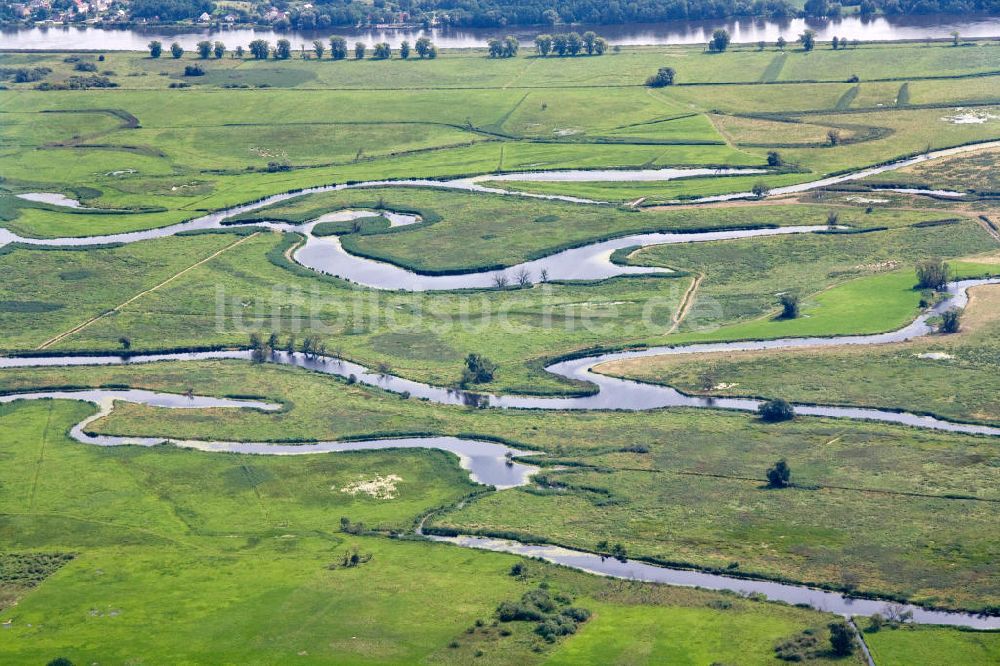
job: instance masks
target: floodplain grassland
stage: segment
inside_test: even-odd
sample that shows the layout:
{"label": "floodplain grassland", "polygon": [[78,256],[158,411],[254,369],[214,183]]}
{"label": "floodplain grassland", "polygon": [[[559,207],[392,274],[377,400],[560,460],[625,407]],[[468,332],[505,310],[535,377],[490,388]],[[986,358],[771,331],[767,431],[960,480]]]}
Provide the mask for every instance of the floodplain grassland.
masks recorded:
{"label": "floodplain grassland", "polygon": [[[808,418],[777,426],[761,423],[754,415],[681,409],[636,413],[499,411],[433,405],[301,370],[239,362],[197,362],[110,367],[6,370],[0,378],[3,392],[65,386],[127,385],[179,393],[256,395],[286,404],[287,410],[273,415],[243,410],[171,410],[124,404],[89,429],[108,434],[158,435],[189,439],[301,441],[434,433],[498,438],[516,448],[543,450],[545,465],[568,465],[567,469],[547,469],[537,485],[486,495],[456,511],[432,518],[430,526],[498,534],[517,534],[593,551],[603,538],[624,544],[631,556],[723,569],[738,561],[736,572],[840,586],[952,607],[981,608],[995,603],[998,593],[989,581],[990,553],[997,547],[990,525],[996,518],[994,448],[989,438],[962,436],[879,424]],[[778,459],[788,459],[794,470],[796,488],[779,491],[764,489],[764,467]]]}
{"label": "floodplain grassland", "polygon": [[[341,207],[399,206],[444,218],[422,228],[402,228],[398,233],[345,235],[342,242],[379,258],[436,270],[514,263],[565,246],[631,231],[826,223],[829,210],[837,210],[841,224],[886,230],[860,234],[824,234],[678,245],[641,251],[629,260],[640,265],[666,266],[678,271],[675,275],[619,278],[597,283],[554,283],[497,292],[375,293],[302,269],[292,272],[281,258],[291,239],[264,232],[235,245],[237,237],[227,233],[162,239],[106,249],[76,250],[17,249],[0,258],[9,280],[0,291],[3,349],[26,352],[116,307],[120,309],[55,342],[50,351],[120,350],[123,337],[134,351],[246,344],[250,331],[277,332],[283,345],[288,337],[320,336],[329,351],[373,367],[387,366],[393,373],[439,385],[455,385],[468,353],[487,353],[500,367],[490,392],[557,393],[587,389],[544,372],[543,366],[553,358],[591,347],[670,343],[675,340],[871,332],[892,329],[916,314],[920,293],[911,289],[908,268],[885,274],[881,268],[909,266],[929,251],[949,258],[992,248],[992,238],[972,221],[933,226],[912,226],[951,217],[940,212],[876,210],[868,215],[863,208],[793,205],[671,210],[629,213],[555,202],[515,200],[474,194],[408,189],[334,192],[260,212],[260,217],[301,221]],[[757,318],[774,311],[777,291],[801,289],[809,318],[778,322]],[[678,334],[670,334],[685,294],[697,274],[706,276]],[[125,302],[203,260],[184,274],[123,306]]]}
{"label": "floodplain grassland", "polygon": [[[167,447],[103,449],[73,443],[62,433],[94,407],[73,401],[46,401],[0,406],[0,453],[7,462],[0,473],[5,490],[0,499],[0,529],[7,552],[73,552],[71,559],[14,604],[0,608],[6,638],[0,650],[4,663],[40,663],[60,655],[82,664],[98,659],[139,663],[271,663],[293,660],[303,663],[446,663],[541,663],[555,647],[535,636],[531,622],[494,624],[495,606],[544,585],[551,594],[573,596],[574,605],[593,608],[594,627],[599,635],[623,621],[648,623],[672,616],[701,627],[712,645],[678,632],[659,641],[658,650],[693,659],[733,654],[736,645],[751,663],[770,663],[775,645],[807,630],[825,643],[830,616],[813,611],[743,599],[734,595],[611,581],[536,562],[527,563],[520,577],[508,573],[520,557],[340,531],[339,516],[372,529],[408,528],[422,511],[465,494],[473,487],[450,454],[390,451],[284,458],[206,454]],[[344,486],[377,474],[401,476],[391,498],[344,493]],[[598,654],[587,656],[590,626],[582,625],[583,663],[603,663]],[[341,562],[354,551],[362,558],[358,566],[346,567]],[[834,663],[821,653],[817,663]]]}
{"label": "floodplain grassland", "polygon": [[995,168],[1000,156],[1000,150],[985,150],[976,154],[953,157],[935,162],[914,165],[897,171],[880,174],[867,178],[864,182],[878,186],[888,185],[934,189],[948,189],[961,192],[969,191],[984,196],[996,196],[1000,191],[1000,177]]}
{"label": "floodplain grassland", "polygon": [[957,663],[980,664],[993,663],[1000,659],[1000,632],[967,632],[950,630],[944,627],[924,626],[909,626],[892,630],[866,632],[864,637],[878,666],[903,666],[915,663]]}
{"label": "floodplain grassland", "polygon": [[[82,236],[161,227],[280,192],[324,184],[554,169],[764,166],[774,150],[785,164],[759,176],[693,178],[661,183],[502,183],[503,187],[624,202],[646,197],[642,210],[420,188],[383,187],[304,196],[244,217],[301,223],[340,209],[417,211],[424,222],[405,229],[370,226],[340,237],[348,250],[426,272],[483,270],[628,233],[825,224],[850,226],[838,232],[624,250],[614,260],[675,269],[676,274],[443,293],[376,292],[290,262],[298,236],[245,228],[79,251],[7,246],[0,253],[0,347],[5,353],[142,351],[246,346],[250,332],[319,339],[328,352],[402,377],[457,386],[467,353],[483,353],[499,365],[489,392],[564,394],[593,388],[543,371],[552,359],[590,349],[733,339],[882,332],[905,324],[920,312],[912,266],[928,256],[945,257],[962,277],[997,272],[988,198],[958,202],[867,191],[872,184],[908,183],[992,193],[990,152],[935,162],[792,200],[657,209],[658,202],[811,180],[933,149],[1000,138],[999,46],[985,39],[972,45],[866,44],[840,51],[735,47],[722,55],[682,46],[630,48],[598,58],[487,58],[482,50],[447,51],[434,61],[368,61],[151,59],[140,53],[80,54],[119,87],[59,92],[8,81],[0,97],[0,225],[28,237]],[[254,395],[283,404],[282,411],[160,409],[121,402],[88,431],[190,439],[289,442],[436,434],[487,438],[539,453],[540,474],[527,486],[497,493],[473,484],[454,456],[437,451],[403,450],[288,457],[207,454],[169,446],[100,448],[72,442],[65,433],[96,408],[65,400],[0,405],[0,557],[74,558],[41,571],[27,588],[0,580],[0,662],[36,664],[64,654],[75,662],[192,663],[776,663],[775,646],[809,636],[821,646],[814,663],[863,663],[860,655],[834,661],[826,651],[830,615],[726,594],[609,580],[516,557],[434,544],[411,536],[422,516],[430,529],[512,536],[595,551],[620,543],[630,557],[823,586],[950,608],[995,611],[1000,604],[997,570],[998,459],[994,439],[867,422],[805,417],[770,425],[751,414],[710,410],[539,412],[436,405],[300,369],[233,361],[2,370],[0,393],[104,385],[219,396]],[[698,393],[742,394],[932,412],[955,420],[999,423],[995,289],[976,291],[959,333],[874,349],[660,359],[605,370]],[[910,627],[868,634],[879,666],[926,657],[977,666],[994,658],[996,635]],[[545,585],[593,612],[576,634],[548,644],[529,623],[493,623],[496,606]],[[49,67],[52,84],[76,75],[67,53],[0,53],[0,67]],[[391,499],[341,492],[350,484],[392,474],[400,477]],[[60,192],[98,210],[75,210],[15,198],[24,192]],[[776,297],[791,289],[801,295],[802,318],[775,320]],[[792,488],[767,489],[764,470],[782,458],[792,467]],[[677,86],[651,91],[642,82],[663,65],[677,69]],[[371,560],[342,567],[354,547]],[[184,66],[198,63],[207,74],[184,77]]]}
{"label": "floodplain grassland", "polygon": [[[916,316],[923,293],[915,289],[914,265],[926,256],[957,257],[994,248],[995,240],[975,221],[938,213],[938,219],[910,223],[909,211],[896,211],[875,219],[863,214],[869,233],[830,233],[656,246],[634,251],[624,259],[632,265],[657,266],[702,276],[694,308],[679,328],[681,332],[696,333],[707,339],[737,339],[880,332],[900,327]],[[802,300],[803,318],[792,320],[776,319],[779,293],[793,293]],[[971,265],[957,264],[958,274],[967,277],[986,275],[996,271],[990,263]],[[861,211],[830,206],[825,212],[837,216],[838,223],[851,225]],[[718,326],[743,319],[752,320],[729,326]],[[811,209],[819,213],[823,208],[817,205]]]}
{"label": "floodplain grassland", "polygon": [[794,401],[830,404],[872,405],[934,414],[943,418],[973,422],[1000,423],[996,366],[998,360],[997,333],[1000,329],[997,286],[975,288],[959,334],[937,335],[880,347],[863,349],[841,348],[734,354],[726,358],[698,356],[644,358],[642,364],[627,362],[601,366],[600,371],[615,375],[668,384],[684,391],[779,397]]}
{"label": "floodplain grassland", "polygon": [[[775,185],[880,162],[917,150],[996,137],[995,121],[957,125],[941,120],[953,105],[998,101],[1000,76],[988,76],[995,46],[987,42],[960,49],[939,45],[865,45],[844,51],[778,52],[734,48],[730,54],[708,55],[693,47],[638,48],[599,58],[488,60],[480,50],[454,52],[430,62],[350,62],[217,60],[151,59],[141,54],[111,54],[102,63],[85,54],[120,87],[85,91],[33,90],[33,84],[10,84],[1,101],[5,187],[11,191],[72,191],[87,182],[89,205],[105,208],[164,208],[163,213],[77,218],[29,207],[9,226],[28,235],[72,235],[159,226],[272,193],[326,183],[400,177],[442,177],[534,169],[700,165],[757,166],[764,164],[766,147],[718,132],[705,112],[764,113],[805,121],[802,134],[783,126],[770,143],[789,144],[786,162],[799,164],[800,175],[773,175]],[[746,184],[723,177],[674,182],[660,192],[660,198],[741,191]],[[71,76],[77,63],[65,63],[66,54],[0,54],[0,66],[49,66],[53,83]],[[910,106],[857,113],[860,103],[893,107],[888,97],[899,93],[895,82],[872,82],[891,72],[909,82]],[[679,70],[679,86],[654,92],[641,87],[646,77],[666,61]],[[862,138],[833,148],[816,141],[815,128],[828,126]],[[864,62],[861,84],[846,83],[838,70]],[[760,82],[777,57],[784,63],[774,83]],[[183,67],[198,61],[208,73],[202,77],[183,77]],[[857,85],[861,85],[851,108],[838,109],[838,101]],[[814,83],[781,83],[801,79],[805,70],[815,70]],[[579,187],[596,196],[595,186],[565,184],[565,194]],[[612,187],[604,198],[631,196]],[[651,185],[637,196],[658,196]],[[911,108],[926,104],[945,105],[940,109]],[[166,88],[182,82],[189,88]]]}

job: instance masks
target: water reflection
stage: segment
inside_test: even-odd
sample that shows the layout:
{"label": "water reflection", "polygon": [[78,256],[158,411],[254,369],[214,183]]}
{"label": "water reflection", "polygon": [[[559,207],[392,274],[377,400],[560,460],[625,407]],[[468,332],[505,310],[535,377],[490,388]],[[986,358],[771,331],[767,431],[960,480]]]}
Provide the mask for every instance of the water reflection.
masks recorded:
{"label": "water reflection", "polygon": [[384,30],[360,30],[343,27],[332,27],[324,30],[278,33],[269,29],[202,29],[170,31],[162,28],[104,29],[59,26],[0,30],[0,48],[37,50],[64,49],[128,50],[143,51],[149,41],[154,39],[169,43],[175,40],[188,50],[194,49],[197,42],[207,38],[220,39],[230,45],[246,44],[255,39],[275,40],[288,37],[294,47],[334,34],[343,36],[350,42],[360,40],[371,44],[384,41],[396,48],[402,40],[414,41],[421,36],[430,36],[439,48],[463,48],[482,47],[491,36],[514,34],[522,43],[529,44],[537,33],[556,30],[594,30],[616,45],[702,44],[707,42],[713,30],[720,27],[728,28],[734,43],[754,43],[761,40],[772,42],[782,35],[790,41],[806,29],[816,30],[818,40],[827,41],[835,36],[851,40],[870,41],[934,38],[948,38],[952,31],[958,31],[964,38],[1000,36],[1000,16],[946,15],[830,19],[804,18],[766,20],[749,18],[594,26],[585,24],[555,28],[544,26],[495,28],[472,28]]}

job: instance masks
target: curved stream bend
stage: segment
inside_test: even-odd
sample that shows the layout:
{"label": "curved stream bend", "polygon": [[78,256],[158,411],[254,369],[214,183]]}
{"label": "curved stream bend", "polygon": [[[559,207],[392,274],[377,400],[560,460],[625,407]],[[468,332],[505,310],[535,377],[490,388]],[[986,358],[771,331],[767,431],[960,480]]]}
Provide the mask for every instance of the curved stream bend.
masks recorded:
{"label": "curved stream bend", "polygon": [[[805,604],[815,609],[845,616],[868,616],[878,613],[885,614],[887,602],[869,599],[850,598],[838,593],[808,587],[768,581],[738,578],[685,569],[664,567],[634,560],[620,561],[614,558],[552,545],[531,545],[509,540],[464,535],[452,537],[426,535],[433,541],[449,543],[468,548],[474,548],[538,558],[589,573],[623,579],[717,590],[728,590],[743,594],[763,594],[769,599],[794,604]],[[1000,617],[930,610],[914,605],[902,605],[902,609],[913,613],[912,623],[961,626],[984,630],[1000,629]]]}
{"label": "curved stream bend", "polygon": [[96,389],[92,390],[62,390],[0,395],[0,404],[25,400],[58,399],[86,401],[98,406],[98,411],[71,428],[70,436],[78,442],[104,447],[129,445],[149,447],[169,443],[175,446],[207,452],[220,452],[257,455],[304,455],[353,451],[410,448],[440,449],[459,456],[461,467],[469,471],[473,481],[501,489],[525,485],[538,468],[509,460],[506,456],[522,456],[534,454],[489,441],[442,436],[434,437],[387,438],[352,441],[329,441],[304,444],[289,444],[193,440],[159,437],[92,435],[85,432],[87,425],[110,414],[116,400],[164,408],[196,409],[217,408],[245,408],[273,412],[282,408],[279,404],[251,400],[189,396],[135,389]]}
{"label": "curved stream bend", "polygon": [[[320,218],[307,225],[247,222],[245,226],[267,226],[276,230],[306,233],[307,243],[295,253],[295,259],[308,268],[335,275],[371,288],[421,290],[484,287],[493,286],[496,275],[506,271],[488,271],[447,276],[419,275],[390,264],[361,258],[345,252],[336,237],[316,238],[311,232],[315,222],[369,216],[370,212],[340,211]],[[374,187],[423,187],[460,190],[593,204],[607,203],[574,197],[509,191],[480,185],[478,181],[497,177],[488,175],[447,181],[428,180],[370,181],[361,183],[321,186],[269,196],[258,201],[215,212],[186,222],[149,230],[99,236],[59,238],[25,238],[0,227],[0,247],[13,242],[36,246],[83,247],[116,243],[129,243],[174,235],[182,232],[222,228],[224,220],[281,202],[315,193]],[[642,234],[595,243],[508,268],[513,274],[523,270],[539,276],[544,268],[550,279],[596,280],[618,275],[666,272],[662,269],[615,265],[610,262],[611,252],[622,247],[800,232],[822,228],[788,227],[780,230],[762,229],[745,232],[713,232],[709,234]],[[940,150],[879,166],[772,190],[771,195],[796,193],[849,181],[935,159],[987,148],[1000,147],[1000,140]],[[652,171],[610,171],[621,181],[631,177],[669,179],[689,170],[665,169]],[[523,173],[524,178],[575,180],[590,178],[584,171]],[[749,192],[694,199],[685,203],[707,203],[749,197]],[[413,217],[386,214],[394,227],[417,220]],[[29,197],[49,194],[29,193]],[[506,173],[498,179],[508,179]]]}
{"label": "curved stream bend", "polygon": [[[505,459],[507,454],[525,455],[529,454],[492,442],[451,437],[384,439],[349,442],[321,442],[309,444],[284,444],[182,440],[154,437],[91,435],[84,432],[87,425],[109,414],[118,400],[166,408],[246,408],[271,411],[279,410],[281,405],[252,400],[186,396],[135,389],[117,390],[98,389],[75,391],[66,390],[0,395],[0,404],[24,400],[53,399],[81,400],[95,403],[100,409],[73,427],[69,433],[78,442],[99,446],[133,445],[151,447],[169,442],[175,446],[203,451],[258,455],[306,455],[335,452],[405,448],[435,448],[455,453],[474,481],[501,489],[525,485],[538,468]],[[885,602],[849,598],[837,593],[783,583],[736,578],[684,569],[664,567],[636,561],[623,561],[556,546],[524,544],[520,542],[473,536],[427,536],[433,541],[539,558],[589,573],[625,579],[719,590],[731,590],[742,594],[759,593],[770,599],[808,605],[819,610],[850,616],[884,612]],[[914,606],[905,606],[912,613],[914,623],[965,626],[977,629],[1000,629],[1000,618],[952,612],[933,611]]]}
{"label": "curved stream bend", "polygon": [[[755,412],[761,401],[747,398],[717,398],[688,396],[671,387],[615,378],[594,372],[595,366],[611,361],[662,355],[849,345],[875,345],[909,340],[933,332],[928,320],[951,306],[964,307],[968,299],[967,290],[975,285],[1000,284],[1000,278],[956,281],[948,286],[949,298],[942,301],[902,329],[880,334],[836,337],[791,338],[758,341],[696,344],[603,354],[553,363],[545,369],[561,377],[589,382],[599,387],[596,394],[578,397],[546,397],[477,394],[423,383],[375,371],[353,362],[322,356],[307,356],[300,353],[274,352],[270,358],[274,362],[347,378],[352,377],[358,382],[440,404],[503,408],[552,410],[645,410],[672,407],[722,409]],[[886,422],[959,433],[1000,436],[1000,427],[953,422],[911,413],[880,409],[795,404],[796,413],[803,415]],[[249,350],[180,353],[92,356],[62,356],[0,357],[0,368],[60,366],[114,365],[178,360],[251,359]]]}

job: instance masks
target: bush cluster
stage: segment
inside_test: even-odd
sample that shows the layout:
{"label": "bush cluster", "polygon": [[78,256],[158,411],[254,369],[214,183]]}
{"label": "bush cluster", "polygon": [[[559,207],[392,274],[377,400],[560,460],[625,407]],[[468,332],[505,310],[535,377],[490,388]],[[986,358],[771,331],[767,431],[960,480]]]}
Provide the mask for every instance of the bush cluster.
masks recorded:
{"label": "bush cluster", "polygon": [[497,606],[496,615],[499,621],[504,622],[522,621],[538,622],[534,632],[549,642],[554,642],[558,637],[573,634],[577,631],[578,625],[586,621],[590,616],[590,611],[582,608],[570,606],[571,599],[559,596],[552,598],[545,589],[536,589],[525,593],[519,602],[506,601]]}

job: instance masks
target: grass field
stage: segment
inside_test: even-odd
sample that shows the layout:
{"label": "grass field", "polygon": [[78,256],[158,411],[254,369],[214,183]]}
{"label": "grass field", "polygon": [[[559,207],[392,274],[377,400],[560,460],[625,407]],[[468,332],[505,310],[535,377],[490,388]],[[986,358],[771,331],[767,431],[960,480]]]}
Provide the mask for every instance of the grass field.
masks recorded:
{"label": "grass field", "polygon": [[[519,623],[507,638],[491,626],[494,606],[542,583],[594,608],[597,631],[625,616],[634,622],[675,615],[717,634],[755,641],[743,650],[764,664],[777,641],[811,627],[822,633],[826,618],[821,613],[754,602],[720,594],[614,583],[537,563],[529,563],[527,575],[512,578],[507,572],[519,558],[425,543],[340,533],[339,515],[380,528],[403,527],[424,509],[457,498],[471,486],[449,455],[392,452],[282,459],[210,455],[166,448],[101,450],[69,442],[61,432],[92,408],[72,401],[47,402],[0,407],[4,494],[0,500],[0,531],[7,551],[73,551],[77,555],[16,605],[0,609],[6,637],[1,652],[6,663],[36,663],[62,655],[79,662],[102,660],[155,664],[167,653],[174,663],[271,663],[293,659],[307,663],[396,663],[418,660],[436,663],[466,663],[475,649],[489,663],[540,663],[551,648]],[[346,481],[371,475],[375,467],[402,475],[397,497],[389,501],[337,492]],[[707,647],[680,634],[668,642],[674,655],[731,655],[729,644]],[[335,565],[354,548],[371,559],[352,569]],[[147,631],[150,626],[170,626],[170,631]]]}
{"label": "grass field", "polygon": [[[594,346],[667,343],[675,339],[709,339],[881,331],[895,327],[914,315],[921,294],[912,290],[907,270],[879,273],[880,262],[913,263],[929,248],[943,256],[957,256],[991,247],[990,237],[972,222],[915,228],[916,221],[942,219],[942,213],[839,208],[841,223],[890,228],[885,231],[853,235],[817,235],[671,246],[637,253],[632,262],[681,269],[680,277],[621,278],[596,284],[549,284],[497,293],[372,294],[304,271],[294,273],[263,258],[285,248],[282,239],[267,233],[243,240],[230,234],[161,239],[109,249],[60,251],[19,249],[0,258],[9,280],[0,293],[4,333],[0,346],[9,350],[32,350],[115,307],[120,309],[55,342],[53,350],[118,349],[124,336],[135,350],[214,345],[245,345],[250,331],[274,330],[284,337],[319,334],[331,349],[374,367],[386,363],[395,373],[441,385],[457,383],[466,354],[488,351],[501,368],[491,390],[522,392],[557,392],[580,389],[541,370],[547,359]],[[443,219],[426,227],[387,234],[346,236],[343,240],[379,257],[433,269],[454,268],[459,261],[482,265],[514,263],[560,246],[635,231],[826,222],[826,206],[776,206],[628,213],[576,205],[432,191],[379,191],[351,191],[302,200],[294,205],[265,211],[261,216],[305,220],[341,206],[371,205],[376,196],[429,213],[443,212]],[[792,285],[803,291],[809,317],[792,321],[753,319],[774,311],[776,293]],[[693,276],[707,274],[683,326],[686,338],[667,334]],[[758,241],[766,254],[745,251]]]}
{"label": "grass field", "polygon": [[805,350],[789,354],[742,354],[723,359],[661,357],[638,364],[628,363],[601,368],[604,372],[666,383],[684,390],[699,391],[704,389],[706,377],[718,378],[712,384],[726,384],[726,394],[776,395],[795,401],[880,406],[933,413],[949,419],[1000,423],[1000,405],[997,401],[996,373],[991,370],[997,362],[997,287],[984,287],[976,291],[962,333],[954,336],[939,335],[871,350]]}
{"label": "grass field", "polygon": [[[852,583],[865,590],[904,595],[945,605],[974,606],[995,602],[996,594],[983,578],[995,540],[987,526],[995,517],[992,442],[982,439],[837,420],[806,419],[789,426],[768,426],[749,415],[673,410],[634,414],[498,412],[435,406],[301,371],[276,368],[255,369],[241,362],[142,365],[131,368],[93,368],[4,371],[1,391],[47,386],[125,384],[175,392],[192,390],[200,394],[254,394],[286,403],[291,409],[276,415],[225,410],[174,411],[124,404],[95,428],[107,433],[250,440],[310,440],[429,432],[499,437],[517,447],[543,449],[558,462],[585,467],[545,473],[555,483],[568,486],[563,492],[532,488],[489,495],[433,523],[492,532],[522,532],[590,550],[604,537],[623,541],[631,554],[718,568],[737,561],[742,571],[838,585]],[[763,469],[780,457],[789,459],[802,489],[777,492],[762,489]],[[885,523],[884,515],[907,516],[894,527]],[[837,515],[852,515],[851,521],[838,522]]]}
{"label": "grass field", "polygon": [[[988,76],[994,45],[985,42],[972,48],[906,45],[865,45],[854,50],[779,53],[741,48],[723,55],[707,55],[689,47],[641,48],[602,58],[487,60],[477,51],[455,52],[432,62],[254,62],[227,58],[204,62],[205,77],[182,77],[182,69],[195,58],[153,60],[138,54],[113,54],[100,64],[119,88],[87,91],[33,91],[30,84],[13,84],[0,103],[5,184],[14,191],[69,190],[83,181],[101,193],[87,198],[99,207],[162,206],[161,215],[106,218],[70,227],[50,214],[31,212],[9,224],[19,232],[40,235],[86,233],[163,225],[189,216],[197,210],[235,204],[265,194],[323,183],[407,176],[438,177],[543,168],[763,164],[766,143],[788,144],[787,158],[814,176],[882,161],[917,150],[996,137],[996,120],[957,126],[943,120],[949,108],[921,109],[919,105],[999,101],[1000,77]],[[737,127],[712,121],[706,112],[718,110],[734,114],[773,113],[802,126],[748,139]],[[50,81],[59,82],[74,73],[62,54],[0,54],[0,65],[51,67]],[[731,191],[734,181],[676,182],[666,189],[644,188],[637,196],[684,196]],[[640,84],[666,58],[680,73],[681,86],[652,92]],[[843,127],[844,138],[863,137],[835,148],[825,147],[825,127]],[[910,107],[881,110],[878,105],[893,107],[903,79],[909,84]],[[845,70],[865,62],[861,84],[844,83]],[[851,105],[838,109],[838,101],[856,85]],[[268,174],[269,163],[291,170]],[[194,84],[186,89],[165,88],[179,82]],[[809,179],[807,173],[774,181]],[[892,71],[894,81],[878,82]]]}
{"label": "grass field", "polygon": [[[793,197],[712,205],[657,206],[663,202],[809,181],[935,149],[1000,139],[1000,45],[983,39],[957,49],[947,43],[861,44],[838,50],[740,46],[712,55],[697,46],[629,47],[602,57],[489,59],[481,49],[443,51],[437,60],[349,61],[151,58],[143,54],[0,53],[0,68],[47,67],[43,82],[59,86],[92,64],[117,87],[50,91],[6,78],[0,97],[0,226],[27,237],[88,236],[166,226],[282,192],[331,183],[448,178],[537,170],[708,166],[769,168],[765,174],[652,182],[492,182],[500,188],[607,200],[601,205],[429,188],[384,186],[300,196],[238,218],[243,227],[88,249],[0,247],[0,349],[4,353],[87,353],[247,346],[251,333],[316,340],[330,353],[395,375],[448,387],[459,386],[469,353],[483,354],[498,365],[486,392],[564,394],[593,389],[543,371],[554,358],[605,348],[724,340],[876,333],[901,327],[921,312],[913,265],[932,256],[947,259],[959,277],[998,274],[995,150],[968,153]],[[284,457],[208,454],[170,446],[101,448],[75,443],[66,433],[96,408],[66,399],[0,405],[0,663],[40,664],[62,655],[77,663],[777,664],[781,645],[804,644],[809,663],[864,664],[862,655],[833,658],[826,613],[728,594],[607,579],[512,556],[433,543],[413,535],[422,518],[429,529],[504,536],[601,552],[618,543],[629,557],[851,591],[946,608],[997,611],[1000,460],[994,439],[861,421],[803,417],[771,425],[751,414],[708,409],[548,412],[437,405],[300,369],[237,360],[0,370],[0,393],[71,387],[122,386],[213,396],[256,396],[282,404],[282,410],[167,410],[122,402],[87,430],[107,434],[236,441],[295,442],[434,434],[486,438],[538,453],[539,474],[523,487],[499,491],[476,485],[451,453],[415,449]],[[600,371],[704,394],[745,395],[928,412],[949,419],[1000,424],[998,289],[977,289],[957,333],[881,347],[646,359],[602,367]],[[644,233],[841,224],[823,233],[622,249],[611,260],[675,272],[503,289],[419,293],[375,291],[305,269],[289,259],[301,236],[251,227],[263,219],[301,224],[343,209],[418,213],[419,224],[389,229],[385,222],[337,230],[347,251],[430,274],[502,268],[596,241]],[[932,663],[977,666],[997,660],[997,634],[907,625],[864,633],[877,665]],[[531,621],[498,622],[496,609],[531,592],[591,612],[574,633],[546,642]],[[870,190],[892,184],[957,189],[975,195],[955,201]],[[19,199],[26,192],[58,192],[83,203],[77,210]],[[782,458],[792,468],[791,488],[768,489],[765,470]],[[396,475],[389,497],[347,492],[354,484]],[[676,85],[654,90],[642,82],[664,65],[677,69]],[[798,294],[802,317],[777,320],[778,295]],[[184,67],[198,63],[206,75],[185,77]],[[774,150],[783,166],[766,167]]]}
{"label": "grass field", "polygon": [[901,629],[866,633],[865,639],[878,666],[898,666],[920,662],[946,661],[956,663],[983,664],[996,662],[1000,657],[1000,633],[958,632],[940,627],[908,627]]}

